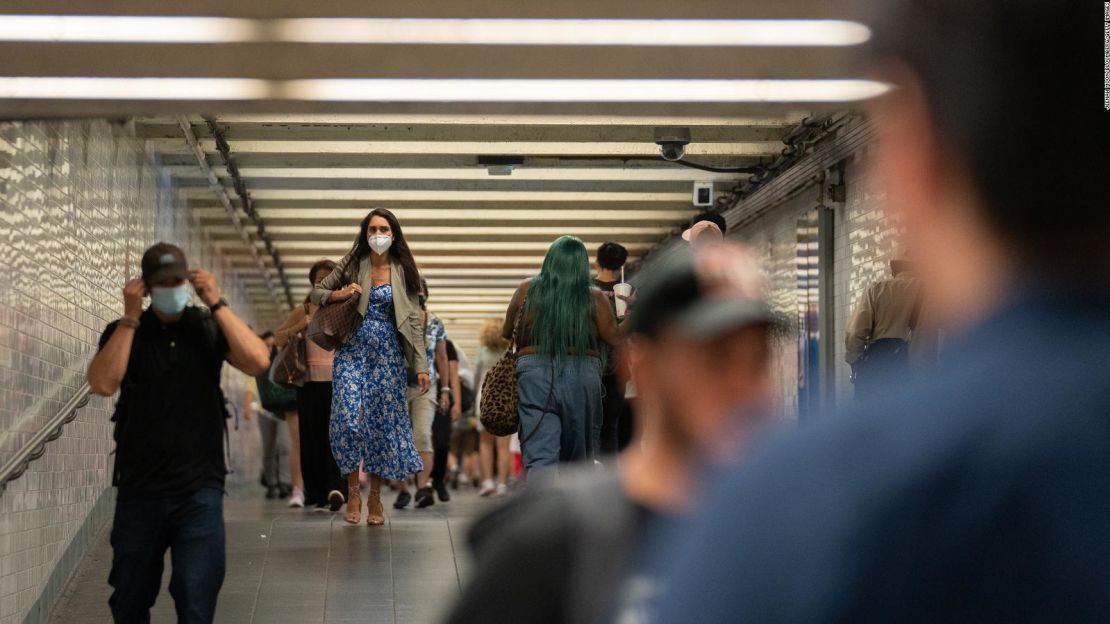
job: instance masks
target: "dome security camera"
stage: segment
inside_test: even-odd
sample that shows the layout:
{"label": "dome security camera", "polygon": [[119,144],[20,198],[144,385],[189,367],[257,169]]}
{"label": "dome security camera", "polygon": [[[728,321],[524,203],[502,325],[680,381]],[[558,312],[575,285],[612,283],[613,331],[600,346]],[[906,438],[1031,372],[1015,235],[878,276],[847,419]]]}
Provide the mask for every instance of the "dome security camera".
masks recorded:
{"label": "dome security camera", "polygon": [[685,146],[690,143],[690,132],[688,128],[672,127],[664,127],[655,129],[655,143],[660,146],[661,157],[668,161],[677,161],[682,159],[685,154]]}

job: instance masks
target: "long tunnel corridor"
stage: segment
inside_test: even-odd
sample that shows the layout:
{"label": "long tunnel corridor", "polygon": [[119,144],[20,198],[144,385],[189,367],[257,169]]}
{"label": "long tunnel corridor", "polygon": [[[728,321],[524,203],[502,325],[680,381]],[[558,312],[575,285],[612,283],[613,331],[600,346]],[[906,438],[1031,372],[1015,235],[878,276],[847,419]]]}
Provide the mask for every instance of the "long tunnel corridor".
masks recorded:
{"label": "long tunnel corridor", "polygon": [[[1029,621],[1107,621],[1107,561],[1107,517],[1105,398],[1107,219],[1097,180],[1107,169],[1104,108],[1073,82],[1079,70],[1035,53],[1077,60],[1098,45],[1075,25],[1100,22],[1069,2],[650,0],[429,0],[407,3],[179,0],[6,0],[0,13],[0,624],[143,622],[296,623],[568,622]],[[1083,132],[1030,132],[1051,115]],[[1008,557],[1016,544],[1029,545],[1025,564]]]}

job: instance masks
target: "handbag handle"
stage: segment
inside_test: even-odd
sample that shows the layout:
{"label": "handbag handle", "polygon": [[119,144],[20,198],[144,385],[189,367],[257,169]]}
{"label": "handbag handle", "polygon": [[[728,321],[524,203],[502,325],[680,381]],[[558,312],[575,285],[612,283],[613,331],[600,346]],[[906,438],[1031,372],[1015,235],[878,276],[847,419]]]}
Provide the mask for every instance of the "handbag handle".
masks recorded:
{"label": "handbag handle", "polygon": [[523,313],[527,303],[528,295],[526,292],[523,302],[517,312],[511,339],[510,352],[515,355],[517,350],[517,338],[523,319]]}

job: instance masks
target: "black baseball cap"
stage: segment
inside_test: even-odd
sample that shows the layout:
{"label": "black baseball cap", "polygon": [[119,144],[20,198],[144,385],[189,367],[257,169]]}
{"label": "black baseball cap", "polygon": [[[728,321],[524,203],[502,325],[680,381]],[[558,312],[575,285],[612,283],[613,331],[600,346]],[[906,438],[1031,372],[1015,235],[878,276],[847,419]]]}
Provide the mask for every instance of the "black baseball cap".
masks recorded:
{"label": "black baseball cap", "polygon": [[159,242],[148,249],[144,254],[141,261],[142,279],[150,284],[167,278],[186,279],[188,275],[187,261],[183,252],[179,247],[169,243]]}
{"label": "black baseball cap", "polygon": [[693,247],[686,245],[678,246],[659,260],[646,266],[641,273],[635,303],[628,322],[629,333],[654,336],[663,329],[673,329],[692,338],[712,338],[742,327],[759,324],[773,324],[774,317],[766,298],[765,282],[754,254],[746,247],[735,242],[721,241]]}

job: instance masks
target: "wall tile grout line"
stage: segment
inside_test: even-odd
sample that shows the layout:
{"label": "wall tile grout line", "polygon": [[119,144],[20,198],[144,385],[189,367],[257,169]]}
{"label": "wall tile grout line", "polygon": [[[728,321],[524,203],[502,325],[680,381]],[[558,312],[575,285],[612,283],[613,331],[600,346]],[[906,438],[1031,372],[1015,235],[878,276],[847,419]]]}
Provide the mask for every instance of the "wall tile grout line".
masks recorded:
{"label": "wall tile grout line", "polygon": [[325,558],[324,583],[323,597],[324,601],[321,616],[321,623],[326,624],[327,619],[330,578],[330,563],[333,547],[333,540],[335,525],[336,514],[332,513],[329,520],[328,531],[328,539]]}
{"label": "wall tile grout line", "polygon": [[392,601],[394,624],[397,624],[397,598],[395,572],[393,563],[393,547],[392,518],[389,518],[387,522],[389,542],[389,561]]}
{"label": "wall tile grout line", "polygon": [[248,622],[253,624],[255,615],[260,597],[262,586],[265,579],[266,567],[268,562],[270,549],[275,537],[275,530],[278,518],[274,518],[270,524],[269,534],[264,553],[257,587]]}
{"label": "wall tile grout line", "polygon": [[458,554],[456,551],[450,519],[449,517],[445,519],[449,541],[452,552],[452,560],[455,570],[457,583],[461,595],[462,589],[462,581],[458,564]]}

